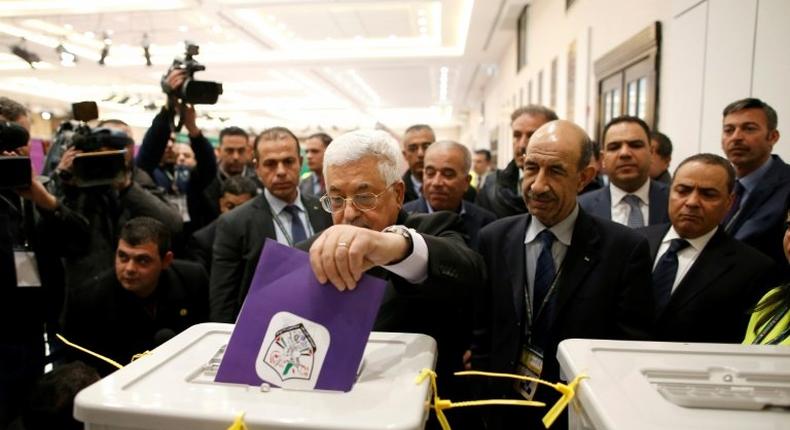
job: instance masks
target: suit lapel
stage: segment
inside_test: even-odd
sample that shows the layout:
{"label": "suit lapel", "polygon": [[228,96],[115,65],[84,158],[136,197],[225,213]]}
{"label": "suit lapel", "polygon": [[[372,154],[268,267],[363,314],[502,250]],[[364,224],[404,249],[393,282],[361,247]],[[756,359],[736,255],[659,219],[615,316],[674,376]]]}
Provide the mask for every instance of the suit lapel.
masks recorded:
{"label": "suit lapel", "polygon": [[261,218],[262,222],[258,223],[252,223],[260,229],[255,235],[253,240],[258,240],[256,248],[259,252],[266,237],[276,240],[276,231],[274,225],[273,216],[274,216],[271,208],[263,193],[258,195],[258,200],[254,203],[263,214]]}
{"label": "suit lapel", "polygon": [[773,157],[773,164],[763,177],[759,186],[753,189],[745,205],[741,210],[735,222],[736,223],[727,230],[731,232],[738,232],[741,226],[752,217],[757,208],[762,207],[765,201],[769,199],[775,193],[775,189],[783,184],[780,172],[782,160]]}
{"label": "suit lapel", "polygon": [[556,294],[556,311],[554,321],[557,320],[564,307],[587,276],[588,272],[597,264],[598,258],[596,247],[599,240],[598,230],[594,222],[581,208],[573,231],[572,242],[565,257],[558,282]]}
{"label": "suit lapel", "polygon": [[664,195],[662,186],[657,183],[656,181],[650,180],[649,191],[649,219],[646,225],[651,225],[665,222],[667,218],[668,202],[668,197]]}
{"label": "suit lapel", "polygon": [[719,228],[693,264],[671,296],[666,309],[671,309],[676,312],[704,290],[717,283],[718,278],[729,269],[734,262],[734,251],[721,245],[727,240],[726,234]]}
{"label": "suit lapel", "polygon": [[525,304],[526,267],[525,247],[524,240],[527,227],[531,219],[531,215],[527,215],[518,219],[511,234],[507,234],[504,245],[501,249],[506,260],[506,267],[513,269],[510,276],[513,299],[514,310],[518,321],[522,321]]}
{"label": "suit lapel", "polygon": [[596,197],[596,202],[591,206],[596,209],[590,214],[598,216],[605,219],[611,219],[611,195],[610,186],[606,186]]}
{"label": "suit lapel", "polygon": [[303,193],[301,200],[307,212],[309,220],[314,232],[317,233],[328,227],[323,221],[326,217],[326,213],[320,206],[320,202],[312,198],[307,198]]}

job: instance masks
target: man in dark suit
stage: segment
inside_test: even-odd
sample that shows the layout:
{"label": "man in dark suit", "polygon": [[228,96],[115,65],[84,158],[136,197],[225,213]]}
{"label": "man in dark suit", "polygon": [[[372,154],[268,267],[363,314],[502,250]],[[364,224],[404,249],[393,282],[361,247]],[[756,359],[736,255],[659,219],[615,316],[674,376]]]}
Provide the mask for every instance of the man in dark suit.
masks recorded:
{"label": "man in dark suit", "polygon": [[673,180],[668,170],[671,163],[673,147],[670,138],[662,133],[657,131],[653,131],[650,136],[651,140],[651,161],[649,173],[651,179],[668,184]]}
{"label": "man in dark suit", "polygon": [[[115,257],[115,268],[94,277],[84,285],[69,290],[63,317],[63,333],[68,340],[124,364],[130,362],[133,355],[152,349],[192,325],[208,320],[207,275],[201,266],[191,262],[174,260],[170,245],[170,233],[164,225],[153,218],[137,217],[123,225]],[[116,369],[108,364],[72,349],[72,358],[92,363],[103,376]]]}
{"label": "man in dark suit", "polygon": [[269,238],[290,246],[302,241],[332,224],[330,216],[320,208],[317,198],[299,194],[298,183],[301,160],[297,139],[289,129],[276,127],[264,131],[258,136],[255,154],[257,174],[265,186],[264,192],[240,207],[221,216],[217,221],[210,279],[210,317],[212,321],[225,322],[234,322],[249,289],[265,239]]}
{"label": "man in dark suit", "polygon": [[480,229],[497,218],[493,213],[463,199],[464,194],[470,186],[470,177],[471,155],[469,150],[464,146],[456,142],[448,141],[440,141],[430,146],[425,155],[423,176],[424,184],[424,195],[418,199],[404,204],[404,210],[409,213],[432,213],[436,211],[445,210],[458,213],[464,222],[467,236],[467,243],[475,250],[477,246],[477,236]]}
{"label": "man in dark suit", "polygon": [[604,127],[602,151],[604,169],[608,175],[610,182],[608,186],[579,196],[578,201],[582,208],[590,214],[634,228],[668,222],[667,207],[668,190],[667,185],[650,179],[649,172],[651,163],[650,130],[646,123],[638,117],[620,116],[612,120]]}
{"label": "man in dark suit", "polygon": [[418,199],[422,194],[422,188],[424,161],[425,153],[430,145],[436,141],[434,130],[429,125],[423,124],[417,124],[411,126],[405,131],[403,139],[403,155],[406,160],[408,165],[408,169],[403,175],[402,179],[405,185],[404,203]]}
{"label": "man in dark suit", "polygon": [[684,160],[676,170],[669,197],[669,213],[671,224],[654,225],[640,230],[648,238],[654,263],[653,278],[653,292],[655,297],[657,321],[655,330],[657,341],[740,343],[748,323],[749,311],[765,292],[763,277],[769,273],[773,263],[770,259],[752,248],[730,237],[719,225],[731,205],[736,172],[725,158],[711,154],[698,154]]}
{"label": "man in dark suit", "polygon": [[463,223],[457,214],[445,211],[428,214],[407,215],[401,208],[406,186],[399,176],[401,159],[396,141],[386,131],[360,130],[338,137],[326,151],[324,164],[328,193],[322,200],[322,207],[331,213],[334,225],[315,238],[309,247],[311,264],[319,282],[331,282],[338,290],[353,289],[362,274],[369,271],[389,281],[373,330],[423,333],[432,336],[437,342],[439,350],[437,369],[443,383],[452,392],[452,371],[462,369],[462,353],[468,346],[470,327],[468,314],[464,313],[472,290],[483,283],[485,270],[479,255],[467,247],[463,240]]}
{"label": "man in dark suit", "polygon": [[[591,145],[584,131],[569,121],[553,121],[539,128],[532,137],[525,156],[523,194],[530,213],[501,219],[485,227],[480,233],[480,250],[488,269],[488,279],[478,303],[477,322],[479,336],[472,357],[472,367],[497,372],[517,373],[554,381],[559,380],[559,365],[555,357],[558,343],[566,338],[648,339],[653,317],[653,302],[650,287],[650,261],[647,241],[636,232],[615,223],[588,215],[576,202],[576,195],[593,176],[595,169],[590,165]],[[546,409],[506,407],[493,410],[489,428],[510,428],[515,423],[524,428],[538,428]],[[497,378],[491,382],[491,397],[532,398],[552,405],[560,395],[548,388],[517,384]],[[554,424],[559,428],[567,427],[567,417]]]}
{"label": "man in dark suit", "polygon": [[309,174],[301,178],[299,187],[301,194],[313,196],[319,198],[326,192],[323,174],[323,155],[327,147],[332,141],[332,137],[325,133],[320,132],[309,136],[304,142],[303,146],[305,154],[305,160],[310,170]]}
{"label": "man in dark suit", "polygon": [[[248,178],[240,175],[228,177],[222,185],[223,193],[219,201],[220,211],[224,214],[250,200],[257,195],[257,184]],[[193,233],[186,250],[187,257],[191,260],[196,262],[202,265],[209,275],[211,271],[212,257],[213,246],[216,234],[216,220],[205,227]]]}
{"label": "man in dark suit", "polygon": [[511,115],[513,158],[505,169],[494,172],[479,191],[476,203],[482,207],[496,214],[498,218],[525,213],[527,209],[521,196],[521,178],[524,154],[532,135],[539,127],[548,122],[559,119],[554,111],[543,106],[534,105],[517,108]]}
{"label": "man in dark suit", "polygon": [[777,128],[777,114],[773,108],[759,99],[749,98],[733,102],[724,109],[723,115],[722,148],[735,169],[737,178],[733,208],[722,223],[733,237],[750,245],[772,258],[779,265],[785,264],[786,260],[783,253],[781,239],[784,229],[785,212],[784,203],[790,193],[790,167],[778,155],[771,155],[772,149],[780,137]]}

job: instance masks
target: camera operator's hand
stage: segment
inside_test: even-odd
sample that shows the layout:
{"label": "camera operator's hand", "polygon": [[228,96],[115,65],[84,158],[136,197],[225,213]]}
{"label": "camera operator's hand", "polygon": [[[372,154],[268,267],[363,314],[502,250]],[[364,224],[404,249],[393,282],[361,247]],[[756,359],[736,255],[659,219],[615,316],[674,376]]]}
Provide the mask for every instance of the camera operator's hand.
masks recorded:
{"label": "camera operator's hand", "polygon": [[73,162],[75,157],[83,151],[78,150],[73,147],[69,147],[63,154],[56,169],[59,172],[65,172],[72,173]]}
{"label": "camera operator's hand", "polygon": [[182,69],[175,69],[170,71],[165,79],[166,84],[172,91],[180,87],[186,79],[186,71]]}
{"label": "camera operator's hand", "polygon": [[186,105],[182,112],[180,112],[183,118],[183,123],[187,130],[190,137],[196,137],[201,134],[201,130],[197,127],[196,122],[196,113],[193,105]]}
{"label": "camera operator's hand", "polygon": [[59,203],[56,197],[50,193],[46,188],[37,178],[33,173],[30,187],[17,190],[18,194],[25,199],[29,200],[39,207],[46,210],[53,211],[59,207]]}

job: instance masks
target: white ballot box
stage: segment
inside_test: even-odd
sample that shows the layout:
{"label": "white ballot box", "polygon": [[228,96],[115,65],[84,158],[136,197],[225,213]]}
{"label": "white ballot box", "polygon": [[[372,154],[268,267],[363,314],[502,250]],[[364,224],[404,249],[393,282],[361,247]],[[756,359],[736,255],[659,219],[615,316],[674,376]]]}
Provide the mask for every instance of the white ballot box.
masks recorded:
{"label": "white ballot box", "polygon": [[436,357],[436,343],[430,336],[415,334],[372,332],[370,336],[356,383],[350,392],[288,390],[213,382],[223,352],[234,326],[230,324],[207,323],[193,326],[154,350],[151,354],[132,363],[80,392],[75,400],[74,415],[89,430],[185,429],[196,430],[226,430],[241,412],[245,413],[245,422],[250,430],[308,429],[337,430],[390,429],[422,429],[428,416],[427,402],[430,392],[429,379],[417,386],[415,379],[423,368],[434,368]]}
{"label": "white ballot box", "polygon": [[569,408],[570,429],[618,429],[727,430],[790,429],[790,349],[786,346],[651,342],[639,342],[569,339],[559,344],[558,355],[563,379],[568,380],[583,372],[590,377],[580,383],[576,398]]}

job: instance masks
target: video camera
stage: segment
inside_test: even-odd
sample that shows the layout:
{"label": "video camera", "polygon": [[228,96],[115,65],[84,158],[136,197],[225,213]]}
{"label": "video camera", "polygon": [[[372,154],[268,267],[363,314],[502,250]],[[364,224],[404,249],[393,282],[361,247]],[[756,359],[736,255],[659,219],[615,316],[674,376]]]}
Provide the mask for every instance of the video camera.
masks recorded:
{"label": "video camera", "polygon": [[[199,46],[189,41],[185,41],[185,53],[183,58],[175,58],[170,68],[162,78],[161,85],[167,95],[177,98],[181,103],[198,104],[214,104],[217,102],[219,95],[223,93],[222,84],[218,82],[194,80],[194,73],[206,70],[205,66],[196,61],[193,57],[199,54]],[[186,71],[186,78],[179,88],[172,88],[167,84],[166,79],[170,72],[179,69]]]}
{"label": "video camera", "polygon": [[83,152],[75,156],[72,167],[71,180],[77,187],[89,187],[101,185],[110,185],[123,179],[127,172],[126,159],[127,146],[133,144],[133,140],[123,132],[106,127],[90,128],[87,122],[98,118],[98,109],[95,102],[82,102],[72,104],[73,117],[78,123],[66,122],[61,125],[55,140],[64,142],[66,147],[72,147]]}
{"label": "video camera", "polygon": [[[26,188],[31,185],[32,171],[30,159],[28,156],[16,155],[0,155],[0,185],[0,189],[9,189]],[[26,146],[29,139],[29,134],[25,128],[16,123],[5,121],[0,121],[0,154],[4,152],[15,152],[21,147]]]}

